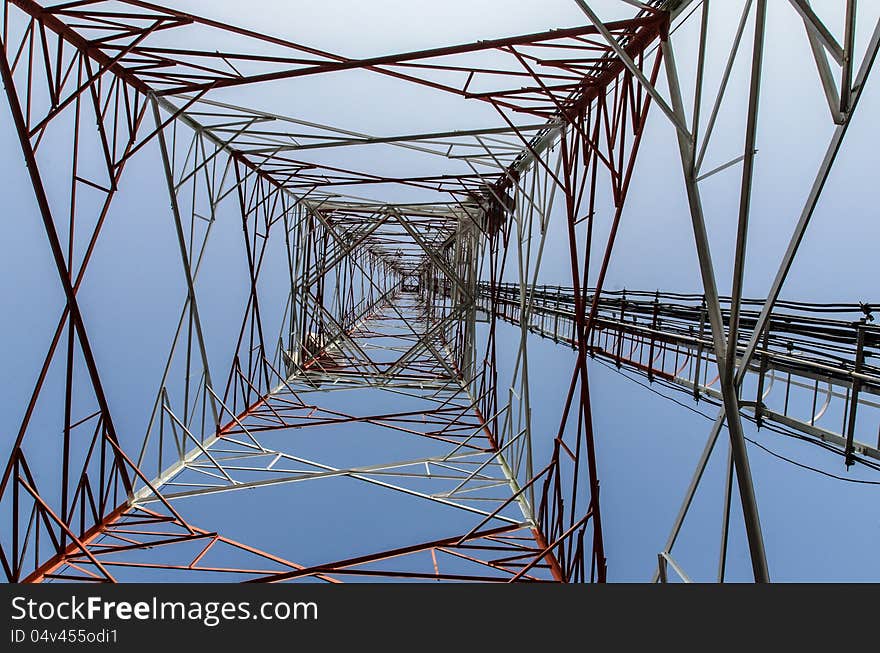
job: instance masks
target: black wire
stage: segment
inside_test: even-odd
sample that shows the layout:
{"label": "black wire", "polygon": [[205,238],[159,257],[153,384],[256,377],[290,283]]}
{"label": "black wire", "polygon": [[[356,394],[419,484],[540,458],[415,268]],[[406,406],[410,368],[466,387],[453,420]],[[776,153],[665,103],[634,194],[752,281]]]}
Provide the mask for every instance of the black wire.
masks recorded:
{"label": "black wire", "polygon": [[880,481],[873,481],[862,479],[857,479],[840,476],[805,464],[786,457],[773,451],[761,444],[749,438],[744,438],[749,442],[753,444],[767,453],[786,462],[788,462],[798,467],[835,479],[852,483],[872,485],[880,485]]}
{"label": "black wire", "polygon": [[[852,483],[870,485],[880,485],[880,481],[874,481],[863,479],[857,479],[840,476],[792,459],[773,451],[755,440],[744,436],[744,439],[772,456],[796,466],[835,479]],[[595,357],[594,361],[662,398],[672,402],[710,421],[714,422],[716,418],[657,390],[657,389],[622,371],[602,360]],[[824,448],[835,453],[840,453],[824,444],[775,428],[768,426],[769,430],[813,444],[820,444]],[[873,469],[878,469],[867,461],[857,458],[858,461]],[[722,426],[727,429],[727,423]]]}

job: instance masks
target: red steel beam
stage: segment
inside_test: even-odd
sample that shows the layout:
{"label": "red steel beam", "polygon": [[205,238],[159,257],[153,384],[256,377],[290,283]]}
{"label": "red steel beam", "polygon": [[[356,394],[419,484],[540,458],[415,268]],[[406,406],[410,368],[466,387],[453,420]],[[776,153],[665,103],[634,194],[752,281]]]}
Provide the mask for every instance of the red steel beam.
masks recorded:
{"label": "red steel beam", "polygon": [[[147,3],[131,2],[135,6],[160,10],[188,22],[195,22],[240,33],[336,60],[298,69],[190,85],[180,90],[195,91],[353,69],[367,69],[386,74],[396,74],[376,67],[438,57],[537,43],[569,37],[597,35],[596,27],[580,27],[385,56],[353,60],[256,34]],[[31,0],[9,0],[15,5],[132,87],[142,93],[159,95],[178,92],[174,89],[157,92],[135,74],[74,30],[52,13]],[[633,28],[636,33],[625,48],[631,57],[642,51],[668,29],[668,15],[659,14],[606,24],[612,30]],[[612,56],[602,75],[582,84],[583,91],[560,108],[560,114],[567,121],[598,97],[625,70],[622,62]],[[129,509],[125,502],[84,533],[81,543],[91,544]],[[67,549],[42,565],[28,576],[29,581],[41,580],[55,571],[81,547],[73,543]],[[274,186],[281,189],[283,185],[245,155],[227,146],[227,150],[232,158]],[[31,156],[28,163],[45,221],[49,220],[48,205],[40,195],[42,185],[38,176],[35,157]],[[264,395],[218,431],[219,436],[233,428],[237,422],[265,404],[268,396]],[[83,341],[85,336],[72,289],[65,284],[72,319]],[[555,580],[565,580],[564,572],[551,551],[545,555]],[[16,114],[16,122],[26,155],[31,151],[23,116]],[[16,106],[12,76],[4,60],[3,75],[11,101]],[[538,527],[532,532],[541,551],[549,549],[548,542]],[[477,414],[493,448],[497,449],[497,443],[477,408]],[[513,183],[506,173],[498,183],[502,189]],[[58,254],[60,247],[51,237],[51,225],[47,224],[54,253]],[[126,488],[130,490],[124,465],[119,464]],[[105,411],[105,418],[112,435],[112,424],[109,420],[109,411]],[[464,97],[475,97],[461,90]],[[88,349],[86,340],[82,349]]]}

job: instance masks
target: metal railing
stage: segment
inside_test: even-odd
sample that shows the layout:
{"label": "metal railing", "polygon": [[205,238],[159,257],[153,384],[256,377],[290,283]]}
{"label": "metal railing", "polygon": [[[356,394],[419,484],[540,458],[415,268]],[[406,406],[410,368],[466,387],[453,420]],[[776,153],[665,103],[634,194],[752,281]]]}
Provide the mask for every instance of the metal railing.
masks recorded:
{"label": "metal railing", "polygon": [[[740,405],[744,415],[761,426],[769,422],[825,442],[852,462],[860,455],[880,461],[880,326],[874,325],[872,311],[880,308],[862,303],[822,304],[778,301],[740,388]],[[623,290],[602,292],[594,325],[587,327],[589,355],[610,360],[615,366],[644,374],[647,378],[691,394],[694,400],[721,399],[718,369],[702,295]],[[557,286],[533,286],[521,297],[519,284],[480,284],[477,303],[480,310],[514,324],[525,322],[529,331],[574,347],[576,342],[573,289]],[[738,354],[743,353],[762,306],[762,300],[744,299],[740,319]],[[588,291],[582,304],[589,308],[594,298]],[[722,310],[726,331],[730,311]],[[722,297],[725,308],[730,302]]]}

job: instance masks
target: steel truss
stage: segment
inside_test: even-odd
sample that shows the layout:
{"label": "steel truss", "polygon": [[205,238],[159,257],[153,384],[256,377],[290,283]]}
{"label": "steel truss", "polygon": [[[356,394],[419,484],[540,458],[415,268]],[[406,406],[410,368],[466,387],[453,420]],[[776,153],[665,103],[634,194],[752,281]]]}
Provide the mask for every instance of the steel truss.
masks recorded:
{"label": "steel truss", "polygon": [[[870,305],[820,304],[779,301],[776,306],[784,310],[771,313],[760,344],[743,380],[753,399],[741,388],[740,408],[743,415],[759,426],[769,421],[830,445],[852,465],[857,456],[880,461],[880,403],[875,399],[880,392],[880,368],[874,363],[880,344],[880,328],[869,321],[873,316]],[[623,367],[691,395],[695,401],[722,401],[718,387],[720,375],[708,331],[705,300],[702,296],[629,290],[603,293],[588,349],[590,356],[605,358],[619,369]],[[574,299],[570,288],[540,286],[528,288],[526,298],[529,332],[575,347]],[[494,312],[505,320],[518,325],[522,316],[518,285],[506,284],[496,288]],[[758,317],[758,311],[745,308],[740,315],[740,326],[750,327]],[[488,285],[481,285],[478,307],[487,309],[492,299]],[[729,331],[730,297],[721,297],[723,322]],[[742,306],[760,307],[764,300],[742,299]],[[748,343],[742,335],[736,346],[741,353]],[[856,439],[856,425],[861,429]]]}
{"label": "steel truss", "polygon": [[[876,407],[877,371],[865,360],[877,343],[869,327],[837,343],[851,358],[828,346],[813,358],[778,350],[774,307],[880,48],[880,23],[863,52],[856,47],[857,3],[847,0],[842,45],[804,0],[790,0],[803,20],[835,133],[767,298],[755,303],[742,298],[767,0],[746,1],[717,95],[705,94],[710,0],[630,2],[639,9],[633,18],[605,22],[582,0],[585,26],[365,59],[353,59],[138,0],[86,0],[48,6],[29,0],[4,0],[0,72],[64,300],[14,437],[0,487],[4,525],[0,559],[9,582],[227,578],[248,581],[379,579],[598,582],[607,580],[588,362],[597,354],[719,402],[722,407],[657,570],[663,581],[670,566],[686,579],[671,550],[724,424],[730,433],[730,479],[736,473],[756,582],[770,580],[741,422],[744,411],[838,445],[851,463],[878,450],[855,437],[856,408]],[[129,399],[148,413],[141,433],[118,429],[120,409],[109,398],[90,336],[94,318],[79,294],[132,160],[151,155],[158,161],[182,275],[176,325],[152,396]],[[314,487],[345,480],[419,502],[428,522],[442,510],[442,536],[410,539],[338,559],[304,560],[300,530],[277,555],[255,541],[241,542],[200,521],[199,501],[250,490],[254,507],[274,488]],[[703,285],[699,308],[626,298],[610,304],[603,289],[649,115],[660,112],[676,132]],[[496,125],[387,136],[322,125],[239,101],[256,88],[349,71],[378,75],[491,109]],[[735,165],[743,171],[731,297],[720,298],[702,209],[700,181]],[[528,334],[536,330],[566,341],[576,352],[560,414],[553,425],[531,423]],[[743,155],[708,172],[702,167],[748,23],[755,25]],[[788,386],[828,383],[827,402],[842,398],[849,408],[839,433],[808,423],[764,405],[769,387],[794,369],[803,379]],[[246,297],[225,312],[236,331],[224,349],[206,280],[224,273],[210,262],[215,240],[227,238],[233,224],[240,255],[234,267]],[[567,246],[570,281],[562,299],[536,294],[549,231],[559,224]],[[358,148],[391,148],[428,164],[403,175],[348,167],[343,157]],[[697,24],[700,44],[688,110],[673,47],[677,28]],[[604,244],[593,230],[598,208],[612,206],[611,224]],[[367,454],[337,439],[340,426],[374,443]],[[519,323],[518,347],[512,353],[499,334],[503,320]],[[743,382],[757,374],[757,400],[748,401]],[[46,403],[55,403],[61,417],[45,418]],[[271,519],[285,519],[284,507],[273,507]]]}

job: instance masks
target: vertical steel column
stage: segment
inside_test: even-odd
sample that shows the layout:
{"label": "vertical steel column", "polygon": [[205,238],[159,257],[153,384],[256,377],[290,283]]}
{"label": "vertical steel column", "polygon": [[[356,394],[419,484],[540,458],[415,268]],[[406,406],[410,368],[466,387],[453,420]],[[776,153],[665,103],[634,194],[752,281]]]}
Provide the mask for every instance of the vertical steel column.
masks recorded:
{"label": "vertical steel column", "polygon": [[[755,582],[769,582],[769,574],[755,495],[746,450],[735,385],[723,362],[727,357],[723,322],[715,277],[703,212],[700,192],[695,178],[694,165],[695,142],[678,131],[678,136],[682,167],[686,186],[696,246],[715,348],[716,358],[719,368],[724,406],[733,452]],[[684,115],[683,101],[671,43],[668,39],[661,42],[666,62],[667,76],[674,108],[683,119]]]}

